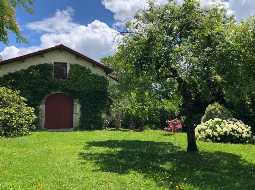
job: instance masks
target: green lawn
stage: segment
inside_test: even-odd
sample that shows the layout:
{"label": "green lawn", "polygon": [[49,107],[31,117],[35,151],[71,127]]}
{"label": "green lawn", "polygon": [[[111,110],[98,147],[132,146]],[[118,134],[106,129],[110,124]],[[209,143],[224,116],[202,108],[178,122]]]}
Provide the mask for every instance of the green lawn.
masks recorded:
{"label": "green lawn", "polygon": [[94,132],[40,132],[34,133],[30,136],[12,139],[0,139],[0,190],[25,190],[29,189],[36,190],[91,190],[123,189],[134,190],[164,189],[221,190],[255,190],[255,145],[238,145],[205,143],[199,142],[200,154],[187,154],[185,151],[186,141],[184,134],[170,135],[164,132],[158,131],[133,132],[127,131],[96,131]]}

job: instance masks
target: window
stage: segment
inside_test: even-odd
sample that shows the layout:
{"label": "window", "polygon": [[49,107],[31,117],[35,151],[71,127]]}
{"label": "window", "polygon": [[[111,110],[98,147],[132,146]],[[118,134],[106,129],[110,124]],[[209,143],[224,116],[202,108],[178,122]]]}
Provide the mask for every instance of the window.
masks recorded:
{"label": "window", "polygon": [[67,79],[67,63],[55,62],[54,65],[54,79],[64,80]]}

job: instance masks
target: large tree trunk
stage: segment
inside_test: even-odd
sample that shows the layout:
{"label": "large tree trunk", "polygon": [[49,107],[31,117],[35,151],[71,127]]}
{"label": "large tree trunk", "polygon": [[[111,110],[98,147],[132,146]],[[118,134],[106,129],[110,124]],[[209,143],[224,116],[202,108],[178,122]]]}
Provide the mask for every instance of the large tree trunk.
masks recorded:
{"label": "large tree trunk", "polygon": [[[187,141],[188,145],[187,148],[187,152],[198,152],[198,148],[196,143],[195,128],[194,118],[193,114],[197,113],[196,112],[195,110],[196,106],[196,101],[193,99],[192,94],[192,89],[195,87],[190,86],[187,81],[186,81],[180,77],[177,70],[174,68],[169,68],[170,74],[171,72],[171,77],[175,78],[178,84],[178,91],[179,91],[181,95],[183,100],[182,105],[182,115],[186,116],[187,117],[185,123],[185,125],[187,129]],[[197,98],[196,96],[195,100]]]}
{"label": "large tree trunk", "polygon": [[195,125],[196,125],[194,116],[196,113],[195,109],[196,107],[196,101],[193,99],[191,89],[192,87],[189,86],[187,82],[180,78],[178,80],[178,84],[179,90],[181,94],[183,99],[182,108],[183,115],[184,115],[187,117],[185,123],[187,134],[187,141],[188,145],[187,148],[187,152],[198,152],[198,148],[196,142],[195,129]]}
{"label": "large tree trunk", "polygon": [[198,152],[198,148],[196,142],[195,132],[195,128],[193,126],[189,126],[187,129],[187,140],[188,144],[187,148],[187,152]]}
{"label": "large tree trunk", "polygon": [[[195,119],[193,115],[196,112],[192,112],[195,105],[190,102],[185,104],[185,100],[183,106],[183,111],[185,115],[187,118],[185,124],[186,125],[187,141],[188,146],[187,147],[187,152],[198,152],[198,148],[196,143],[195,128],[196,122],[195,124]],[[192,101],[191,99],[190,101]]]}

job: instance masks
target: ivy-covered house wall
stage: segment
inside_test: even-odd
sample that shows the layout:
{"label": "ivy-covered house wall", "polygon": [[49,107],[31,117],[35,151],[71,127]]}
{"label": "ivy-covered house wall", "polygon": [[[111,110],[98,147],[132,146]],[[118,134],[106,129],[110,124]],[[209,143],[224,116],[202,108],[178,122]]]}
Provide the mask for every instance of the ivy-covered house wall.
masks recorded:
{"label": "ivy-covered house wall", "polygon": [[[103,116],[107,113],[110,106],[108,91],[108,87],[110,82],[106,75],[102,74],[100,70],[95,72],[96,68],[92,70],[90,65],[84,65],[76,61],[80,59],[74,56],[72,59],[67,61],[66,56],[62,57],[62,61],[68,62],[68,78],[65,80],[58,80],[53,77],[53,64],[56,59],[47,60],[47,55],[44,55],[39,58],[45,60],[45,64],[34,64],[28,65],[29,59],[17,64],[18,65],[24,63],[23,68],[13,71],[15,64],[9,64],[12,68],[12,72],[2,75],[0,71],[0,86],[5,86],[10,88],[19,90],[23,96],[27,99],[29,105],[35,108],[38,117],[37,124],[38,128],[41,128],[40,124],[41,112],[41,105],[45,98],[52,93],[59,92],[71,97],[79,103],[80,107],[80,112],[79,121],[77,129],[86,130],[101,129],[103,125]],[[1,64],[0,69],[1,71]]]}

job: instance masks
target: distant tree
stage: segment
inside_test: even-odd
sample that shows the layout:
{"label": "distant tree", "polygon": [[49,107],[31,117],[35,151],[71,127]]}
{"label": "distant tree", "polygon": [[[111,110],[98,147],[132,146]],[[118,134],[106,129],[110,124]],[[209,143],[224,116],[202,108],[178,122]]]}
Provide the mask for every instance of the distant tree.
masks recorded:
{"label": "distant tree", "polygon": [[0,0],[0,42],[2,42],[6,44],[8,43],[8,36],[9,32],[12,32],[16,35],[18,43],[19,42],[23,42],[26,40],[25,39],[21,34],[21,32],[18,24],[16,20],[16,9],[17,7],[21,7],[25,9],[25,11],[29,12],[30,13],[32,12],[32,8],[33,0]]}
{"label": "distant tree", "polygon": [[[226,39],[226,29],[234,19],[226,16],[225,10],[217,7],[207,10],[201,8],[197,0],[186,0],[183,5],[177,5],[173,1],[160,8],[151,2],[149,9],[143,12],[138,13],[134,20],[128,24],[128,32],[117,52],[112,58],[112,65],[116,68],[118,76],[120,76],[120,81],[126,81],[126,89],[124,84],[122,89],[127,91],[127,87],[132,85],[137,86],[133,81],[145,80],[148,83],[159,85],[159,89],[165,85],[168,81],[172,81],[173,85],[168,90],[177,92],[182,100],[181,113],[185,118],[185,124],[187,128],[187,134],[188,144],[187,151],[192,152],[198,151],[194,130],[196,125],[200,122],[201,116],[208,104],[215,101],[221,103],[225,101],[218,74],[215,66],[218,62],[219,53]],[[143,89],[148,89],[145,85]]]}
{"label": "distant tree", "polygon": [[[112,86],[110,90],[113,101],[112,108],[112,113],[124,113],[123,118],[126,115],[130,116],[133,120],[132,123],[133,127],[141,129],[145,124],[151,127],[159,128],[163,126],[155,126],[155,124],[160,123],[160,112],[170,113],[178,111],[181,103],[179,96],[175,90],[175,81],[171,80],[159,83],[158,81],[152,80],[149,76],[141,75],[135,72],[122,62],[122,59],[116,54],[115,56],[107,57],[102,60],[105,64],[109,64],[117,74],[118,82],[116,85]],[[169,89],[173,89],[170,92]]]}
{"label": "distant tree", "polygon": [[239,23],[233,23],[226,28],[226,41],[222,45],[221,51],[219,51],[218,62],[217,67],[217,71],[220,77],[221,83],[224,89],[225,98],[229,105],[235,112],[235,116],[252,126],[254,129],[255,123],[255,58],[255,17],[251,17]]}

